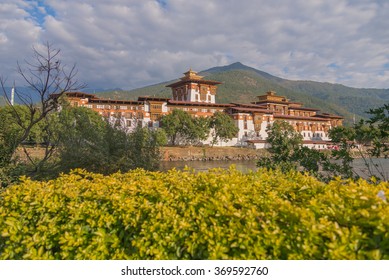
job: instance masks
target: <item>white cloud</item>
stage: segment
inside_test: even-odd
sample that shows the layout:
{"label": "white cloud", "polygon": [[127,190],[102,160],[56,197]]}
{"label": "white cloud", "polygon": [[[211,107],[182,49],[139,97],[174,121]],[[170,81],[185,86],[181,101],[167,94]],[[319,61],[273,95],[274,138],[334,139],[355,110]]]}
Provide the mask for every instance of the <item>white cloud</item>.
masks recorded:
{"label": "white cloud", "polygon": [[[388,66],[389,62],[389,1],[353,0],[320,0],[312,1],[298,0],[292,1],[286,0],[262,1],[256,0],[234,1],[198,0],[194,1],[178,0],[155,1],[151,0],[114,0],[110,1],[96,0],[79,1],[73,0],[62,1],[52,0],[45,1],[47,7],[34,1],[4,0],[0,6],[0,63],[7,66],[2,70],[8,73],[18,60],[22,60],[30,54],[30,45],[49,41],[61,48],[64,61],[69,64],[76,63],[79,70],[79,79],[93,87],[113,87],[132,88],[177,78],[190,67],[196,70],[203,70],[210,67],[224,65],[238,61],[256,68],[285,78],[337,82],[356,87],[368,87],[389,88]],[[44,19],[28,15],[35,8]]]}

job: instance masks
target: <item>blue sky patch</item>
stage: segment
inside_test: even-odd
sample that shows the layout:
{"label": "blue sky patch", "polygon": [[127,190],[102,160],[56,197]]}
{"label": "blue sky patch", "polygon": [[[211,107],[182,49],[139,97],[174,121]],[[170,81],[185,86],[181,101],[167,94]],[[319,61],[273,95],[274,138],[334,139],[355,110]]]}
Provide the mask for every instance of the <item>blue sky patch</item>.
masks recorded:
{"label": "blue sky patch", "polygon": [[334,62],[334,63],[329,64],[328,63],[327,68],[334,69],[335,70],[340,69],[340,66]]}
{"label": "blue sky patch", "polygon": [[159,3],[161,7],[166,8],[167,4],[167,0],[156,0],[158,3],[158,5]]}
{"label": "blue sky patch", "polygon": [[54,17],[55,17],[56,14],[54,9],[53,9],[44,2],[46,1],[26,1],[34,4],[25,10],[29,13],[31,18],[35,21],[41,26],[44,24],[46,16],[50,15]]}

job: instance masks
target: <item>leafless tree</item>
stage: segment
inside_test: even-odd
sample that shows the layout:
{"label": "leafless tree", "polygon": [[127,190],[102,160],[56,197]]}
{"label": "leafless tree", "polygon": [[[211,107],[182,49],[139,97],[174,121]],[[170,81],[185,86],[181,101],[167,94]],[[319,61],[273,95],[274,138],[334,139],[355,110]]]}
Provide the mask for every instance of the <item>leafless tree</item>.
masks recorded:
{"label": "leafless tree", "polygon": [[[79,90],[85,86],[79,83],[76,78],[77,71],[75,64],[71,67],[68,67],[62,63],[60,56],[61,50],[54,47],[51,43],[47,42],[44,46],[43,52],[34,47],[32,49],[33,53],[31,59],[25,60],[23,64],[17,62],[16,72],[21,77],[24,84],[22,88],[15,86],[15,95],[21,105],[27,108],[27,116],[22,117],[16,107],[12,104],[6,91],[5,84],[6,81],[4,77],[0,77],[0,81],[3,93],[8,103],[13,109],[16,124],[20,127],[22,132],[17,140],[18,147],[27,140],[33,127],[39,123],[45,122],[44,128],[49,130],[48,118],[49,114],[58,108],[60,98],[67,92]],[[47,140],[45,154],[43,161],[47,160],[53,152],[53,148]],[[28,159],[35,165],[33,160],[25,148],[24,150]],[[23,89],[26,85],[28,90]]]}

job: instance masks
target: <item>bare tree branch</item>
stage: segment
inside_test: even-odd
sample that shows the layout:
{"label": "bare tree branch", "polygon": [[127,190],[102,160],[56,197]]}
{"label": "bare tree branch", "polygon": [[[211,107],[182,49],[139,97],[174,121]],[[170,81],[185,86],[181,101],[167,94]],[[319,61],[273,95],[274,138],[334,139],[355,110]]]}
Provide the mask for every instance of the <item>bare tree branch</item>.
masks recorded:
{"label": "bare tree branch", "polygon": [[[19,147],[28,138],[33,127],[43,120],[47,119],[49,114],[58,108],[58,103],[62,95],[68,92],[76,91],[81,89],[86,86],[78,82],[76,78],[76,64],[68,69],[62,62],[60,58],[61,50],[54,47],[51,43],[47,42],[43,51],[39,51],[36,47],[32,48],[33,53],[30,60],[25,60],[22,66],[18,61],[16,71],[28,87],[28,91],[22,91],[15,87],[15,93],[19,102],[28,110],[27,119],[22,118],[17,109],[12,105],[6,92],[5,79],[0,76],[0,81],[3,92],[8,104],[12,107],[17,125],[22,129],[22,133],[17,142]],[[46,161],[52,154],[54,149],[50,146],[45,149],[45,155],[42,161]],[[41,164],[35,164],[31,156],[27,155],[28,151],[24,149],[27,157],[32,164],[39,167]]]}

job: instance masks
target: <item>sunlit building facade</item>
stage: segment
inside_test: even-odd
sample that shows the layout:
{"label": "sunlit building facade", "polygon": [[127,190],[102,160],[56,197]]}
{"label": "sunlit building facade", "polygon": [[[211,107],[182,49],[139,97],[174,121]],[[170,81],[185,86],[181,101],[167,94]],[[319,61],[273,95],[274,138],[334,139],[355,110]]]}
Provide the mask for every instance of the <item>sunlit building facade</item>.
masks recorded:
{"label": "sunlit building facade", "polygon": [[[325,113],[320,113],[320,109],[307,108],[301,103],[289,101],[286,97],[277,95],[273,90],[257,97],[257,100],[250,103],[232,103],[224,104],[216,103],[217,87],[220,82],[205,79],[189,69],[180,80],[166,86],[172,89],[172,98],[150,97],[138,97],[137,101],[116,100],[100,98],[92,94],[77,92],[67,93],[67,98],[72,106],[80,106],[90,108],[109,120],[113,122],[119,122],[123,129],[130,131],[137,126],[156,128],[160,127],[160,118],[176,109],[185,111],[194,117],[210,117],[216,112],[224,112],[231,116],[239,130],[238,134],[228,142],[221,142],[215,145],[224,146],[246,146],[254,148],[267,148],[267,128],[276,120],[285,121],[292,125],[296,131],[300,132],[303,137],[304,145],[316,149],[328,149],[331,144],[327,133],[331,128],[342,125],[343,117]],[[202,142],[209,145],[211,138]]]}

